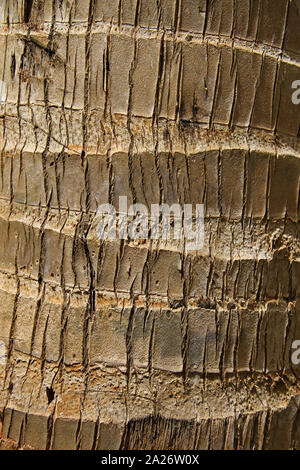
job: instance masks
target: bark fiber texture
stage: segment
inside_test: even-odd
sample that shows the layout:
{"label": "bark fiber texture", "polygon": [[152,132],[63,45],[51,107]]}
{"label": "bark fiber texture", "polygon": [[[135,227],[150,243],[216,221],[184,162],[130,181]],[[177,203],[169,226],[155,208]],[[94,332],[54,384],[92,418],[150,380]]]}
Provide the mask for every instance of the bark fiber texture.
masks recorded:
{"label": "bark fiber texture", "polygon": [[[292,342],[300,339],[300,245],[299,241],[300,105],[292,104],[292,83],[300,78],[300,0],[16,0],[0,0],[0,78],[6,87],[6,101],[0,105],[0,337],[7,358],[0,366],[0,405],[3,436],[22,446],[43,449],[300,449],[300,367],[291,363]],[[96,210],[102,202],[117,205],[119,196],[127,196],[129,203],[205,204],[205,242],[202,251],[186,253],[181,243],[98,241]],[[0,438],[0,447],[11,445]]]}

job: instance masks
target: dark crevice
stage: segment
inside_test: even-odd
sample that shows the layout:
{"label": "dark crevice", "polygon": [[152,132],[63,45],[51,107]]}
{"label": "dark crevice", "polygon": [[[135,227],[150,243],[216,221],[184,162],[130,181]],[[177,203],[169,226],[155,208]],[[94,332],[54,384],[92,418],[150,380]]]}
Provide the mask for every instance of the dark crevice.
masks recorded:
{"label": "dark crevice", "polygon": [[30,21],[31,14],[33,3],[34,0],[24,0],[24,22],[27,23]]}

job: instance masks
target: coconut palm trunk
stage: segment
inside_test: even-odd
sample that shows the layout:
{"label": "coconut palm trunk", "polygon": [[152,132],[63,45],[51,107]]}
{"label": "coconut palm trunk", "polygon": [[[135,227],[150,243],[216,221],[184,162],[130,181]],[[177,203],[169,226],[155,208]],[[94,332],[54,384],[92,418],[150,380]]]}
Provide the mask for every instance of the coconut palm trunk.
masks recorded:
{"label": "coconut palm trunk", "polygon": [[[15,446],[39,449],[300,449],[300,368],[295,344],[300,340],[300,245],[299,241],[300,115],[296,83],[300,78],[300,0],[1,0],[0,5],[0,337],[0,416],[3,442],[14,441]],[[101,204],[110,204],[118,210],[121,195],[131,204],[155,204],[204,205],[204,243],[202,248],[188,252],[185,240],[122,239],[106,240],[99,238],[97,210]]]}

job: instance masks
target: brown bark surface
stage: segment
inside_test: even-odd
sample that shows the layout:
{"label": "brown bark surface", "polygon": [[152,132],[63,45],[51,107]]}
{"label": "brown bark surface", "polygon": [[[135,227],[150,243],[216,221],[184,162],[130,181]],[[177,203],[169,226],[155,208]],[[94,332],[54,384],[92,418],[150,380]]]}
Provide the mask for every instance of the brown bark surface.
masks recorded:
{"label": "brown bark surface", "polygon": [[[300,367],[291,363],[291,344],[300,338],[299,156],[300,106],[292,103],[292,82],[300,79],[300,0],[45,0],[3,0],[0,12],[0,78],[7,86],[7,101],[0,106],[0,337],[6,348],[7,360],[0,368],[0,405],[4,436],[23,446],[46,449],[300,449]],[[98,204],[118,204],[118,196],[127,196],[129,203],[205,204],[205,242],[202,251],[186,253],[182,244],[126,241],[100,242],[96,234]]]}

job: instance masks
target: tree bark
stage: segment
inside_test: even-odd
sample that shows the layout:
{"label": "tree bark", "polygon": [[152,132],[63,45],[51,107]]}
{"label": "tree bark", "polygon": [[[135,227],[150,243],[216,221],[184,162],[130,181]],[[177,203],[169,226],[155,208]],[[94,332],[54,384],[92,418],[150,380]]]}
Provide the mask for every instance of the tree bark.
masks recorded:
{"label": "tree bark", "polygon": [[[300,338],[299,150],[300,106],[292,103],[292,83],[300,77],[300,0],[108,0],[17,0],[2,0],[0,14],[0,79],[5,85],[5,102],[1,104],[0,137],[0,337],[7,358],[0,366],[0,404],[3,435],[21,445],[41,449],[300,449],[300,367],[291,362],[292,343]],[[127,196],[129,203],[205,204],[205,242],[202,250],[188,254],[180,244],[124,241],[99,241],[96,232],[96,210],[101,203],[117,205],[119,196]]]}

